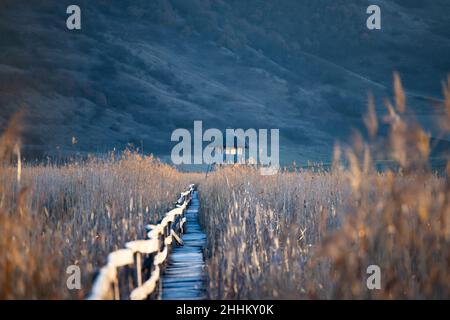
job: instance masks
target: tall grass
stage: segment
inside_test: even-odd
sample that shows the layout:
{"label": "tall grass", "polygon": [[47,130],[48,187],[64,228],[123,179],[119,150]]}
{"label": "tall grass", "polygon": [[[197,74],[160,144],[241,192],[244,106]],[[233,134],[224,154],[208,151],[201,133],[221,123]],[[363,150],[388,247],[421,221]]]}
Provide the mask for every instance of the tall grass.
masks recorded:
{"label": "tall grass", "polygon": [[[178,192],[188,184],[200,182],[201,209],[200,220],[207,234],[206,258],[209,296],[213,298],[232,299],[297,298],[303,299],[354,298],[450,298],[450,163],[443,174],[438,175],[430,168],[429,157],[432,149],[429,136],[411,115],[399,76],[394,76],[394,102],[386,101],[387,112],[382,120],[390,127],[386,138],[376,136],[379,123],[372,97],[364,121],[367,128],[367,142],[361,134],[355,134],[351,146],[343,148],[336,146],[331,170],[281,171],[272,176],[261,176],[257,167],[237,166],[221,168],[207,175],[183,174],[153,158],[128,151],[117,160],[113,154],[106,160],[94,158],[64,166],[20,164],[20,120],[15,118],[0,139],[0,298],[82,298],[89,290],[95,270],[104,263],[108,252],[122,247],[126,241],[144,237],[143,225],[157,219],[172,206]],[[66,268],[73,264],[79,265],[82,272],[82,291],[69,291],[66,286]],[[443,115],[438,123],[444,135],[450,132],[450,80],[444,86]],[[369,265],[379,265],[381,272],[381,290],[369,290],[366,285]],[[376,171],[375,158],[390,158],[396,163],[395,169]]]}
{"label": "tall grass", "polygon": [[[127,241],[145,238],[144,228],[145,224],[156,221],[168,210],[172,208],[179,192],[183,191],[188,184],[188,180],[174,169],[151,157],[144,157],[134,152],[127,152],[116,160],[112,154],[110,159],[102,160],[94,158],[85,161],[59,166],[49,164],[41,165],[23,165],[19,178],[17,161],[20,132],[19,120],[15,118],[4,132],[0,147],[0,299],[45,299],[82,298],[89,292],[95,271],[104,264],[107,254],[116,249],[122,248]],[[67,276],[66,269],[69,265],[79,265],[81,272],[82,290],[68,290],[66,283]]]}
{"label": "tall grass", "polygon": [[[304,298],[338,299],[359,298],[417,299],[422,298],[450,298],[450,200],[449,165],[445,176],[437,176],[429,166],[430,143],[429,135],[410,116],[400,78],[394,75],[395,103],[386,102],[387,114],[384,120],[390,127],[387,139],[377,138],[378,121],[372,99],[369,100],[369,110],[364,120],[368,130],[369,142],[365,142],[361,134],[355,134],[352,146],[343,150],[336,146],[334,166],[330,172],[284,171],[274,176],[261,177],[256,169],[245,167],[224,168],[210,175],[201,185],[202,205],[202,222],[208,234],[207,263],[210,297],[227,299]],[[450,132],[450,83],[444,85],[444,115],[439,121],[444,134]],[[370,265],[379,265],[381,272],[381,290],[368,290],[366,283],[368,278],[367,269]],[[374,166],[374,157],[387,157],[395,160],[398,169],[388,169],[379,173]]]}

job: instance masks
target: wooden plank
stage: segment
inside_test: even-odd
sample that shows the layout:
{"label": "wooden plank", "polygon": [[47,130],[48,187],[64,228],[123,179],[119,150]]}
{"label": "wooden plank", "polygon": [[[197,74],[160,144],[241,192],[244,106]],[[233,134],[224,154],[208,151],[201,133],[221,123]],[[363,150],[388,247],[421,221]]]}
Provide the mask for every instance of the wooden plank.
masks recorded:
{"label": "wooden plank", "polygon": [[163,234],[164,230],[163,226],[160,224],[156,225],[149,225],[149,226],[151,229],[152,230],[148,232],[147,235],[149,239],[158,239],[159,237],[159,235]]}
{"label": "wooden plank", "polygon": [[101,300],[106,298],[111,291],[112,287],[112,283],[113,283],[117,276],[117,270],[114,266],[110,265],[105,265],[100,271],[94,283],[92,288],[91,293],[88,297],[88,300]]}
{"label": "wooden plank", "polygon": [[144,254],[148,254],[155,253],[159,251],[159,240],[158,238],[154,238],[152,239],[146,240],[142,240],[132,241],[125,244],[126,248],[131,250],[134,253],[138,252]]}
{"label": "wooden plank", "polygon": [[154,265],[157,266],[161,264],[166,260],[168,253],[168,248],[169,247],[165,246],[163,251],[158,253],[154,258]]}
{"label": "wooden plank", "polygon": [[185,244],[181,247],[174,247],[168,259],[167,265],[162,276],[162,299],[167,299],[172,300],[176,299],[189,300],[206,298],[206,276],[204,268],[204,264],[203,249],[206,243],[206,237],[199,224],[198,218],[199,202],[197,193],[194,192],[191,203],[183,218],[187,220],[187,225],[186,232],[182,236],[182,240]]}
{"label": "wooden plank", "polygon": [[142,286],[136,288],[131,292],[130,297],[131,300],[143,300],[145,299],[156,290],[156,286],[160,278],[160,269],[157,265],[152,273],[150,278],[145,282],[144,282]]}
{"label": "wooden plank", "polygon": [[176,241],[179,245],[183,245],[183,240],[178,236],[174,230],[171,230],[171,234],[172,236]]}
{"label": "wooden plank", "polygon": [[119,249],[119,250],[112,252],[108,255],[108,265],[111,265],[115,267],[119,267],[128,265],[132,265],[134,262],[133,251],[129,249]]}

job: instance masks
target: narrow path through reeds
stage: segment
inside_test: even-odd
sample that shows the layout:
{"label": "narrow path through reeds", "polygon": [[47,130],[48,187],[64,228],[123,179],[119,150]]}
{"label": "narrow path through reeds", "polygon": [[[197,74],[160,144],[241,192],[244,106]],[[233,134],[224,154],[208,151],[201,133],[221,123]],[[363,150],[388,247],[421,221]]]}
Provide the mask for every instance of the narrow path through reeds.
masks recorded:
{"label": "narrow path through reeds", "polygon": [[205,270],[204,271],[205,264],[203,254],[203,250],[206,240],[206,236],[199,225],[198,214],[200,206],[197,190],[195,191],[191,203],[186,212],[186,217],[185,232],[182,237],[183,245],[174,247],[172,251],[162,279],[162,294],[161,298],[166,300],[183,300],[206,299]]}

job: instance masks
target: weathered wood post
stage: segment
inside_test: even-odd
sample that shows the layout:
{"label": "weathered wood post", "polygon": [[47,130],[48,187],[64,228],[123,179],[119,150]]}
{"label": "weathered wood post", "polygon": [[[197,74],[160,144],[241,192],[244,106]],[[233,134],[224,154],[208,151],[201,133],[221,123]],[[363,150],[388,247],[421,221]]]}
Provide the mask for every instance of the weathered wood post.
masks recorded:
{"label": "weathered wood post", "polygon": [[117,272],[116,272],[113,283],[114,296],[114,300],[120,300],[120,290],[119,285],[118,276]]}
{"label": "weathered wood post", "polygon": [[139,288],[142,284],[142,276],[141,271],[142,265],[141,258],[141,254],[140,252],[136,252],[135,255],[135,263],[136,273],[137,285]]}

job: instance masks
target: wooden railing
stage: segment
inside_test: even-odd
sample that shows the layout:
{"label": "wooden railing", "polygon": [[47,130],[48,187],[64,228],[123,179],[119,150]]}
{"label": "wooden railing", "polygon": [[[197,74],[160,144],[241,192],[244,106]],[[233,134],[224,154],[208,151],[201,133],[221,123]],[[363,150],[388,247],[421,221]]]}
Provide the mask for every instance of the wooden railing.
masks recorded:
{"label": "wooden railing", "polygon": [[176,204],[176,208],[168,212],[164,217],[159,224],[146,226],[147,236],[147,240],[139,240],[126,243],[126,248],[112,252],[108,255],[107,263],[100,271],[93,284],[92,290],[87,298],[90,300],[96,300],[111,299],[118,300],[122,299],[141,300],[151,297],[157,290],[160,280],[162,267],[167,258],[171,248],[173,240],[182,245],[182,241],[181,236],[186,219],[184,214],[191,200],[195,185],[190,185],[187,191],[182,193]]}

